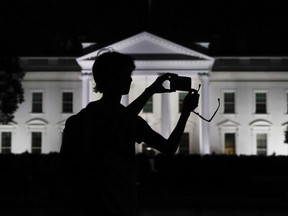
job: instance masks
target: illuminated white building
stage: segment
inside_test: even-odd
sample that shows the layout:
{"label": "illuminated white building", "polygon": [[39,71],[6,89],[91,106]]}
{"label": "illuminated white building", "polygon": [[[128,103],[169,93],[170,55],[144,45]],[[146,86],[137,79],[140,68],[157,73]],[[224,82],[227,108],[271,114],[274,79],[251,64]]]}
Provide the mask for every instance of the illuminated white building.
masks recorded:
{"label": "illuminated white building", "polygon": [[232,153],[241,154],[266,154],[270,155],[274,154],[278,155],[283,154],[287,155],[287,144],[284,144],[284,132],[287,126],[288,112],[288,58],[282,57],[238,57],[236,58],[230,57],[216,59],[213,70],[209,79],[209,91],[211,106],[214,102],[213,98],[221,96],[222,105],[219,113],[210,124],[210,137],[216,142],[210,142],[210,147],[215,153],[220,153],[232,151]]}
{"label": "illuminated white building", "polygon": [[[196,89],[201,83],[201,97],[199,106],[196,111],[208,118],[212,115],[217,106],[217,98],[221,99],[221,107],[213,120],[209,123],[202,120],[195,114],[191,114],[186,127],[179,153],[190,154],[196,153],[207,154],[211,153],[254,154],[287,154],[287,146],[284,142],[284,132],[287,120],[288,70],[287,58],[214,58],[177,44],[146,32],[144,32],[108,46],[120,52],[132,55],[135,59],[136,69],[133,75],[133,81],[129,95],[122,98],[122,103],[126,105],[132,101],[162,73],[169,72],[192,78],[192,87]],[[21,64],[26,73],[23,83],[25,91],[25,102],[21,104],[15,116],[14,122],[8,125],[0,125],[1,152],[20,153],[24,152],[41,153],[58,152],[61,146],[62,132],[67,118],[76,113],[89,102],[102,97],[93,92],[94,83],[91,74],[92,65],[100,47],[78,58],[50,57],[21,57]],[[154,95],[140,114],[150,125],[154,129],[166,137],[173,129],[179,117],[179,111],[183,97],[183,92],[174,92],[174,93]],[[145,150],[145,145],[137,145],[137,153]]]}

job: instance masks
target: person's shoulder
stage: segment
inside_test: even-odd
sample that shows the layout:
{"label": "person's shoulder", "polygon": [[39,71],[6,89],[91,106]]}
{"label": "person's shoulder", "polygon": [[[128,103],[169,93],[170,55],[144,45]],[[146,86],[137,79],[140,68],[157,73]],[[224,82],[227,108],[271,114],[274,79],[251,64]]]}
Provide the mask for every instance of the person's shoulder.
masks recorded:
{"label": "person's shoulder", "polygon": [[86,108],[83,109],[77,113],[73,115],[72,115],[66,120],[71,120],[76,119],[82,116],[85,111]]}
{"label": "person's shoulder", "polygon": [[98,101],[92,101],[94,102],[90,102],[84,109],[81,110],[84,112],[89,112],[94,111],[100,108],[101,107],[101,103]]}
{"label": "person's shoulder", "polygon": [[85,113],[94,108],[95,108],[96,105],[97,107],[97,103],[96,101],[94,102],[90,102],[86,107],[82,108],[79,112],[75,114],[70,116],[67,120],[71,120],[81,118],[85,115]]}
{"label": "person's shoulder", "polygon": [[73,122],[78,121],[83,118],[84,115],[87,109],[88,108],[84,108],[82,109],[77,113],[73,115],[71,115],[66,121],[66,125],[68,122],[68,124]]}

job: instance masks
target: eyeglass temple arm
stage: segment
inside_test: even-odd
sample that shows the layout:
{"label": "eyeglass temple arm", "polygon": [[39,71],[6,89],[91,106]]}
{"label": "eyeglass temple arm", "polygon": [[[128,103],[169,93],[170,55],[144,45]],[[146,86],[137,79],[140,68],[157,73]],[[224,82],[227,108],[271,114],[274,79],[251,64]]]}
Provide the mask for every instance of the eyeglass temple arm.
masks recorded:
{"label": "eyeglass temple arm", "polygon": [[[207,119],[200,114],[194,111],[191,111],[202,119],[208,122],[211,122],[214,117],[218,111],[220,106],[220,98],[218,98],[218,105],[211,118],[209,119]],[[199,90],[195,90],[195,88],[193,91],[198,93],[200,89],[201,85],[200,83],[198,89]]]}
{"label": "eyeglass temple arm", "polygon": [[218,98],[218,105],[215,111],[214,112],[214,113],[210,119],[207,119],[198,113],[194,111],[191,111],[202,119],[208,122],[211,122],[214,117],[219,109],[220,105],[220,98]]}

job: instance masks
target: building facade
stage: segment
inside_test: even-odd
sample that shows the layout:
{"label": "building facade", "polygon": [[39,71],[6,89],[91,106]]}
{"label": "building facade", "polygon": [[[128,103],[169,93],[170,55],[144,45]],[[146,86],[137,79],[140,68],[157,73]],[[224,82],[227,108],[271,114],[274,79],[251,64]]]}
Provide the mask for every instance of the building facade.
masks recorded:
{"label": "building facade", "polygon": [[[220,98],[220,108],[212,122],[207,122],[192,113],[188,121],[178,152],[182,154],[206,154],[215,153],[220,154],[287,155],[288,149],[284,141],[284,133],[286,129],[288,106],[288,58],[283,57],[265,58],[249,57],[234,58],[230,57],[214,58],[146,32],[143,32],[109,46],[120,52],[131,55],[135,59],[136,69],[133,74],[133,80],[129,95],[122,97],[122,104],[127,105],[143,92],[160,74],[168,72],[192,78],[192,87],[196,89],[201,85],[199,106],[195,111],[207,118],[211,117],[218,105],[218,98]],[[13,122],[7,125],[0,125],[1,153],[40,153],[59,152],[66,119],[70,116],[77,113],[91,101],[99,99],[101,95],[93,92],[94,83],[91,74],[91,67],[100,48],[76,58],[60,57],[22,57],[20,63],[26,74],[23,82],[25,102],[20,105]],[[185,92],[178,91],[171,93],[153,95],[140,114],[149,124],[152,128],[166,137],[170,134],[176,124],[179,117]],[[136,152],[151,151],[144,143],[136,147]]]}
{"label": "building facade", "polygon": [[284,141],[285,140],[284,133],[287,128],[287,113],[288,91],[287,86],[288,77],[287,71],[288,67],[287,62],[287,58],[283,57],[240,57],[236,58],[230,57],[218,58],[215,63],[209,80],[210,88],[210,98],[214,98],[220,96],[222,103],[221,110],[210,125],[211,132],[210,136],[218,140],[210,145],[214,152],[221,153],[264,155],[287,155],[288,148]]}

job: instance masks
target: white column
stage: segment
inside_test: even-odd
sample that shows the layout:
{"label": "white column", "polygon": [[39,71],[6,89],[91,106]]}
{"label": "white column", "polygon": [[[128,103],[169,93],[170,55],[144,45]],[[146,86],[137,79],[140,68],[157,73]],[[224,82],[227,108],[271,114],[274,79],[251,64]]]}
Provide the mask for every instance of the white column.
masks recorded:
{"label": "white column", "polygon": [[86,106],[89,102],[89,81],[90,77],[89,74],[85,73],[83,73],[81,74],[82,86],[82,108],[86,107]]}
{"label": "white column", "polygon": [[161,96],[161,128],[162,136],[166,138],[168,138],[170,134],[170,123],[171,125],[170,118],[170,108],[169,93],[162,93]]}
{"label": "white column", "polygon": [[121,98],[121,104],[125,106],[128,106],[129,102],[129,95],[127,94],[128,95],[123,95]]}
{"label": "white column", "polygon": [[[209,74],[207,73],[200,73],[198,74],[199,76],[202,84],[201,89],[201,96],[200,94],[201,102],[201,112],[200,114],[206,118],[208,118],[210,117],[209,108]],[[201,127],[200,148],[200,152],[203,154],[210,154],[210,139],[209,126],[209,122],[203,121],[205,120],[200,120],[201,122]]]}

